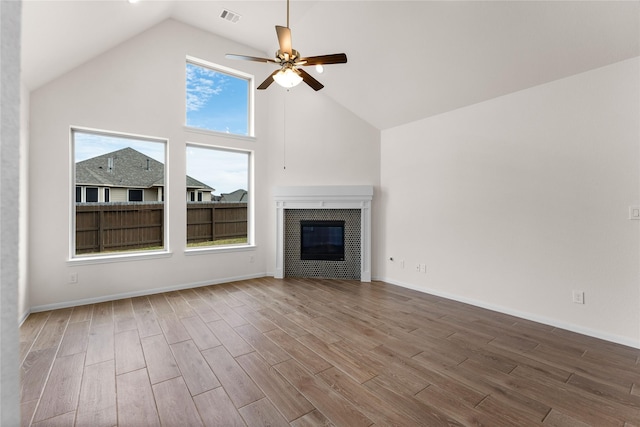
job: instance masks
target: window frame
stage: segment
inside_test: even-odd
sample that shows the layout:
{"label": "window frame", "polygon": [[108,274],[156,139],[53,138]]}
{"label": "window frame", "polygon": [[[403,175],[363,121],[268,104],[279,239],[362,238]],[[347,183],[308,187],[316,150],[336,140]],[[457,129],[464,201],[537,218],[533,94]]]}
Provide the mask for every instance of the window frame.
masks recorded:
{"label": "window frame", "polygon": [[[144,190],[142,189],[128,188],[127,191],[127,201],[130,202],[136,203],[137,202],[144,202]],[[132,192],[136,192],[136,195],[139,191],[140,196],[140,200],[131,200],[131,196]]]}
{"label": "window frame", "polygon": [[[185,232],[185,255],[194,255],[225,252],[235,252],[239,251],[252,250],[256,248],[255,239],[255,210],[254,181],[255,151],[248,149],[224,146],[195,142],[186,142],[185,147],[185,174],[188,175],[186,150],[189,148],[199,148],[246,154],[247,156],[247,192],[248,196],[247,205],[247,242],[239,244],[205,246],[201,247],[187,247],[186,234]],[[187,224],[185,215],[185,223],[183,224],[186,233]],[[185,211],[187,207],[185,203]]]}
{"label": "window frame", "polygon": [[[84,186],[85,198],[85,203],[95,203],[99,202],[100,199],[99,194],[99,187],[89,186],[85,187]],[[91,192],[92,194],[94,189],[95,191],[95,199],[97,200],[93,200],[89,201],[89,190],[93,190]]]}
{"label": "window frame", "polygon": [[[185,69],[184,82],[185,86],[184,109],[184,127],[186,131],[247,140],[255,140],[255,77],[251,74],[210,62],[202,59],[187,55],[186,57],[184,71]],[[188,63],[201,67],[207,68],[213,71],[229,75],[236,78],[247,80],[248,84],[247,121],[247,135],[229,133],[187,125],[187,120],[186,97],[187,92],[186,81],[186,67]]]}
{"label": "window frame", "polygon": [[169,219],[169,197],[163,193],[164,202],[163,217],[164,224],[163,231],[164,248],[159,249],[101,253],[76,254],[76,205],[75,198],[76,194],[75,157],[75,133],[80,133],[119,138],[124,138],[163,144],[164,148],[164,187],[168,188],[170,181],[169,152],[169,139],[167,138],[123,132],[77,126],[69,126],[69,163],[70,167],[69,180],[69,218],[70,222],[69,235],[69,252],[67,261],[68,265],[75,265],[108,263],[139,259],[167,258],[171,256],[169,235],[171,226]]}

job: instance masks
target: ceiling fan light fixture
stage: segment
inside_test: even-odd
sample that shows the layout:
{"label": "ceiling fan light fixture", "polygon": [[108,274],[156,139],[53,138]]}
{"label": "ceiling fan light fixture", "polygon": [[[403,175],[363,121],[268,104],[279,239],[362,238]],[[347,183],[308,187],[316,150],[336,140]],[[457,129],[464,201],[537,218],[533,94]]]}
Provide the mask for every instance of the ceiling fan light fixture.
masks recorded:
{"label": "ceiling fan light fixture", "polygon": [[302,82],[303,78],[291,68],[288,68],[281,70],[272,77],[276,83],[285,88],[291,88],[296,86]]}
{"label": "ceiling fan light fixture", "polygon": [[303,81],[315,91],[320,90],[325,86],[317,80],[302,68],[298,67],[316,65],[316,71],[321,74],[323,70],[323,65],[336,64],[342,64],[347,62],[347,56],[343,53],[306,57],[301,57],[298,51],[292,48],[291,41],[291,31],[289,27],[289,0],[287,0],[287,27],[277,25],[275,26],[279,47],[274,58],[270,59],[243,55],[227,54],[225,58],[246,60],[260,62],[278,64],[281,68],[275,71],[266,78],[257,88],[259,90],[265,90],[275,81],[281,86],[288,89],[293,87],[299,84]]}

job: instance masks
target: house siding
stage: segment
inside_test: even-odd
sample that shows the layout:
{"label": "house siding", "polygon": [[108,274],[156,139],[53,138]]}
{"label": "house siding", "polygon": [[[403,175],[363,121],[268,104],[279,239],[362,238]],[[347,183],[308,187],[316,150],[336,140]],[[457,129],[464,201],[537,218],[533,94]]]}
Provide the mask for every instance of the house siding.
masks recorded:
{"label": "house siding", "polygon": [[143,194],[143,200],[146,201],[158,201],[158,193],[157,189],[153,188],[149,189],[144,189]]}
{"label": "house siding", "polygon": [[111,202],[126,202],[127,200],[127,189],[121,188],[112,188],[111,191]]}

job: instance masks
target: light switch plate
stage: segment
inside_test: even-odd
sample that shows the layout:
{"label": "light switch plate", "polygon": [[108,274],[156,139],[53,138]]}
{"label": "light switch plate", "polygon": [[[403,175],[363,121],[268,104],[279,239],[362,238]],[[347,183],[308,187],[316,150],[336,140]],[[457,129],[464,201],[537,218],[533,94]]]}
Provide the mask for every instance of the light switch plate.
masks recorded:
{"label": "light switch plate", "polygon": [[640,206],[629,206],[629,219],[632,220],[640,220]]}

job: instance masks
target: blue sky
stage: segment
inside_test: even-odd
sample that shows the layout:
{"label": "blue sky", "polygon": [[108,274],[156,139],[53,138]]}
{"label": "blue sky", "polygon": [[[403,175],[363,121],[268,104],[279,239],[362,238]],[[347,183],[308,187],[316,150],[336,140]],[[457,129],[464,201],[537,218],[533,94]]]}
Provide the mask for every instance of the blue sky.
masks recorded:
{"label": "blue sky", "polygon": [[214,194],[230,193],[238,189],[248,190],[249,164],[249,157],[248,153],[212,149],[203,147],[187,146],[187,174],[192,177],[206,184],[215,189]]}
{"label": "blue sky", "polygon": [[[215,189],[214,194],[230,193],[238,189],[248,190],[249,162],[249,157],[248,153],[214,149],[191,146],[187,146],[187,174]],[[92,133],[74,132],[75,163],[77,162],[125,148],[130,147],[164,164],[165,160],[165,143],[161,142],[147,141],[123,137],[117,137]]]}
{"label": "blue sky", "polygon": [[[243,135],[248,135],[248,95],[249,85],[247,80],[222,73],[195,64],[187,63],[186,68],[186,125],[221,132]],[[215,189],[214,194],[229,193],[239,189],[248,190],[249,157],[247,153],[187,146],[187,174]],[[94,133],[75,132],[74,145],[75,163],[84,160],[124,148],[130,147],[164,164],[165,160],[165,143],[141,140],[132,138],[110,136]]]}
{"label": "blue sky", "polygon": [[215,71],[195,64],[187,63],[186,68],[186,125],[221,132],[243,135],[248,135],[248,81],[244,79]]}
{"label": "blue sky", "polygon": [[120,137],[75,131],[74,134],[74,144],[75,162],[81,161],[128,147],[132,148],[164,164],[165,162],[165,144],[162,142],[146,141],[132,138]]}

